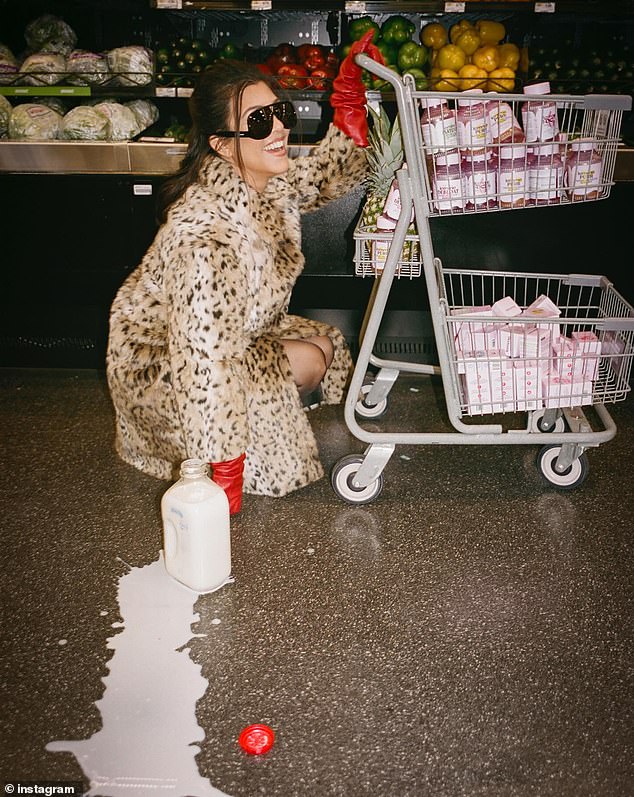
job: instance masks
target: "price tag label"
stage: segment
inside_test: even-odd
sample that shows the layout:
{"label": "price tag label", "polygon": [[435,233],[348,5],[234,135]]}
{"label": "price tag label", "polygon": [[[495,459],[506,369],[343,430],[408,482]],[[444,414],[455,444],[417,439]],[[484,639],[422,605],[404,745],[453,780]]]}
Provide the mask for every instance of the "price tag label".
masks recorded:
{"label": "price tag label", "polygon": [[159,9],[174,9],[178,10],[182,9],[182,0],[156,0],[156,7]]}
{"label": "price tag label", "polygon": [[[83,96],[90,95],[90,87],[59,87],[59,96]],[[88,91],[85,89],[88,88]]]}
{"label": "price tag label", "polygon": [[155,91],[155,96],[160,97],[176,97],[176,88],[168,87],[157,87]]}
{"label": "price tag label", "polygon": [[133,184],[133,194],[136,196],[151,196],[153,189],[151,184]]}
{"label": "price tag label", "polygon": [[345,2],[344,9],[346,13],[353,13],[366,14],[366,2]]}
{"label": "price tag label", "polygon": [[445,13],[463,13],[465,10],[465,2],[445,2],[444,9]]}
{"label": "price tag label", "polygon": [[536,13],[555,13],[555,2],[536,2],[534,9]]}
{"label": "price tag label", "polygon": [[193,93],[193,88],[188,87],[184,87],[182,88],[177,88],[176,92],[176,96],[181,97],[191,97]]}
{"label": "price tag label", "polygon": [[272,9],[272,0],[252,0],[251,5],[251,9],[255,11],[267,11]]}
{"label": "price tag label", "polygon": [[91,96],[91,91],[90,87],[30,86],[28,87],[0,87],[0,94],[9,96]]}

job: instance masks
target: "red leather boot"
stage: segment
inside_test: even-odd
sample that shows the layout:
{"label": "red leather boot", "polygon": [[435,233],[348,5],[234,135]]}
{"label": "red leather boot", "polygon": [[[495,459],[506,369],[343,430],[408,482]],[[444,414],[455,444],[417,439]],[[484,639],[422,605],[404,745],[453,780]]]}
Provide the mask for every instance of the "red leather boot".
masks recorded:
{"label": "red leather boot", "polygon": [[237,514],[241,508],[243,480],[243,474],[245,455],[244,453],[238,457],[229,461],[210,463],[212,470],[211,479],[225,490],[229,503],[230,515]]}

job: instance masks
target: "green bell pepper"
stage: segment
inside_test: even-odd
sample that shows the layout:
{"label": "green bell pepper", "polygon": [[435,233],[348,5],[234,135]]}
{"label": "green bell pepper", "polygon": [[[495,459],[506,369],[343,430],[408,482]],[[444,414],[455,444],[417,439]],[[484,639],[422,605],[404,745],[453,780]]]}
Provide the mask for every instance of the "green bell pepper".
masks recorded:
{"label": "green bell pepper", "polygon": [[353,41],[359,41],[368,30],[374,30],[374,34],[371,40],[375,43],[377,42],[380,36],[380,27],[370,16],[365,16],[354,19],[350,24],[348,30],[349,37]]}
{"label": "green bell pepper", "polygon": [[421,69],[415,68],[409,68],[402,74],[411,74],[415,81],[415,89],[418,91],[422,91],[427,90],[428,86],[428,82],[427,78],[425,74]]}
{"label": "green bell pepper", "polygon": [[388,18],[383,24],[381,28],[381,34],[384,41],[390,44],[400,45],[410,41],[417,27],[411,21],[404,17],[399,15],[395,15]]}
{"label": "green bell pepper", "polygon": [[402,72],[408,71],[412,68],[422,69],[427,61],[428,53],[426,48],[411,41],[402,45],[399,49],[397,63]]}
{"label": "green bell pepper", "polygon": [[376,45],[383,56],[385,64],[396,64],[398,56],[398,46],[394,44],[386,42],[381,38]]}

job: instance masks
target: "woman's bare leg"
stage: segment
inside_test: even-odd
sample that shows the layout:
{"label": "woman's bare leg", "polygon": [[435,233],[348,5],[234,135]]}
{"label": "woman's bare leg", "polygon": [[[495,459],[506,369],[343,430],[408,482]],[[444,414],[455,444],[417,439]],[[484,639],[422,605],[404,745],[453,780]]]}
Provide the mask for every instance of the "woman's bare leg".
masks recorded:
{"label": "woman's bare leg", "polygon": [[334,357],[334,347],[328,336],[314,336],[306,339],[282,339],[282,343],[289,361],[294,380],[302,397],[307,395],[318,387]]}

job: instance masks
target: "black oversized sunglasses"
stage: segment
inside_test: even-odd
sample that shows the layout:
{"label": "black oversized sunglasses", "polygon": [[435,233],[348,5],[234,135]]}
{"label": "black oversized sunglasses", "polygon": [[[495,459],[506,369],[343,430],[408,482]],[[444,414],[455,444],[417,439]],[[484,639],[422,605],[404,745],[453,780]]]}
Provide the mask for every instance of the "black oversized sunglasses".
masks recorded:
{"label": "black oversized sunglasses", "polygon": [[254,110],[247,117],[247,131],[218,131],[216,135],[223,137],[230,137],[234,136],[251,138],[257,140],[265,139],[271,134],[273,127],[273,116],[277,117],[286,129],[292,129],[297,123],[297,117],[292,101],[279,101]]}

